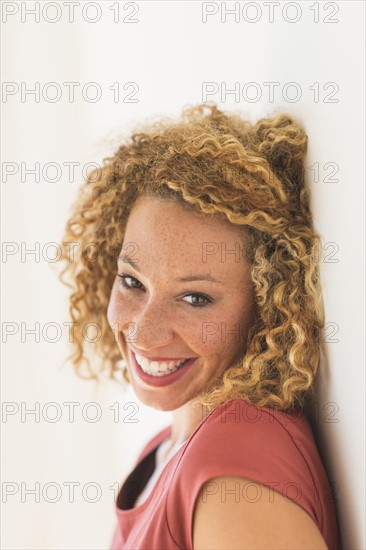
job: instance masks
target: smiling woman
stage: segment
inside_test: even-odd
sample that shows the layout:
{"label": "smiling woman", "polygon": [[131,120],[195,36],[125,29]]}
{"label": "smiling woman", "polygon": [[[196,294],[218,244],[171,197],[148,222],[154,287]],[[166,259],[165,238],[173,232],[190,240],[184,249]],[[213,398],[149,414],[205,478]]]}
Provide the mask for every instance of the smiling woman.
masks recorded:
{"label": "smiling woman", "polygon": [[203,217],[172,201],[143,196],[137,200],[129,215],[124,238],[125,243],[134,243],[138,251],[134,256],[139,261],[133,268],[125,254],[118,261],[119,272],[113,286],[108,311],[109,326],[129,327],[130,332],[136,328],[136,342],[127,336],[125,346],[121,340],[120,349],[123,357],[127,358],[128,375],[135,391],[141,401],[157,409],[173,411],[184,406],[186,413],[173,425],[173,440],[185,437],[195,425],[199,411],[194,409],[189,402],[206,390],[233,364],[245,353],[247,333],[254,320],[255,300],[248,265],[235,254],[228,253],[224,262],[221,254],[208,254],[206,263],[202,260],[205,244],[225,242],[228,250],[234,250],[239,238],[229,221],[214,217]]}
{"label": "smiling woman", "polygon": [[[112,378],[117,380],[123,358],[123,383],[130,382],[136,395],[146,406],[172,412],[173,425],[153,435],[142,450],[116,501],[117,524],[110,548],[239,548],[336,549],[341,547],[332,490],[304,409],[314,399],[314,384],[319,366],[319,330],[325,325],[318,270],[320,236],[313,230],[308,191],[304,185],[303,161],[308,139],[301,126],[285,113],[262,119],[252,125],[237,114],[224,114],[214,104],[186,108],[180,121],[165,119],[135,132],[99,169],[90,174],[74,206],[63,240],[97,245],[98,258],[92,261],[79,251],[73,262],[65,245],[62,257],[67,263],[61,277],[71,284],[70,315],[75,324],[75,352],[71,357],[74,365],[81,374],[81,364],[86,363],[90,376],[98,377],[91,369],[82,329],[90,321],[98,323],[102,336],[95,342],[93,361],[98,354]],[[70,283],[63,278],[69,272]]]}

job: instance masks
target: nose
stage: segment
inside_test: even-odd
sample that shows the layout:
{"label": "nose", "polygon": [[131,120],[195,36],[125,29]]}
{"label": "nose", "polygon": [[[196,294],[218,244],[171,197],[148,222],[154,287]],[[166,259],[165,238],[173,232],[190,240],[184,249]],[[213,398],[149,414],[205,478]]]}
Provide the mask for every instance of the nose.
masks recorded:
{"label": "nose", "polygon": [[123,332],[127,345],[130,341],[134,347],[142,351],[148,351],[154,349],[162,349],[171,343],[173,336],[172,324],[166,312],[155,303],[151,302],[146,304],[137,312],[133,316],[129,321],[124,327]]}

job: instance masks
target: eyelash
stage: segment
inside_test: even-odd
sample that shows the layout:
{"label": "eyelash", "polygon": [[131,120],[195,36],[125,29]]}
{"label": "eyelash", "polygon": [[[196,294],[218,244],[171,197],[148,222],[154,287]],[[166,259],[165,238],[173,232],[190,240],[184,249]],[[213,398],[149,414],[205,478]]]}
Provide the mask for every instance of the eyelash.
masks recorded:
{"label": "eyelash", "polygon": [[[120,274],[116,275],[118,276],[120,280],[119,282],[120,286],[128,290],[141,290],[141,288],[131,287],[126,284],[125,279],[128,278],[141,284],[137,279],[129,275],[125,274],[119,275]],[[201,308],[206,306],[213,302],[212,301],[212,300],[206,296],[202,294],[198,293],[190,293],[192,294],[188,294],[184,297],[189,296],[198,296],[205,299],[207,303],[195,304],[190,304],[186,302],[188,305],[194,308]]]}

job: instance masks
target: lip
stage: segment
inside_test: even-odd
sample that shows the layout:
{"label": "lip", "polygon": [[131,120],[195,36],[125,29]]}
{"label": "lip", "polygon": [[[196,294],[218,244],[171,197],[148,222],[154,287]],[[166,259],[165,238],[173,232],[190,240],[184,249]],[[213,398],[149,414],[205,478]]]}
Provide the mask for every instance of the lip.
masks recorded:
{"label": "lip", "polygon": [[166,357],[150,357],[143,354],[144,353],[137,352],[130,346],[129,345],[131,352],[132,352],[136,355],[140,355],[139,356],[147,359],[152,362],[154,361],[159,362],[166,362],[173,361],[177,362],[184,359],[189,359],[186,357],[172,357],[168,358]]}
{"label": "lip", "polygon": [[154,387],[163,387],[175,382],[188,371],[191,365],[195,362],[197,358],[193,358],[186,363],[176,371],[170,374],[163,376],[152,376],[144,372],[136,360],[135,354],[131,349],[132,361],[134,369],[140,379],[147,384]]}

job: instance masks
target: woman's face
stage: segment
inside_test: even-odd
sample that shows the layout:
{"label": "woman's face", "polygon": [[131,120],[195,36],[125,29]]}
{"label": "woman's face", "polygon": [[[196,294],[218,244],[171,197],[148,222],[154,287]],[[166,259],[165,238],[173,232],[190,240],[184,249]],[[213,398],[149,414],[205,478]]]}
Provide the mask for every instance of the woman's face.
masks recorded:
{"label": "woman's face", "polygon": [[[243,259],[243,244],[230,222],[216,217],[200,218],[197,214],[176,203],[143,196],[135,204],[128,219],[124,240],[118,263],[118,272],[111,293],[107,316],[109,324],[114,329],[122,356],[127,362],[128,374],[133,388],[140,401],[159,410],[175,410],[208,389],[212,383],[245,354],[247,332],[254,320],[255,302],[249,267]],[[150,367],[149,361],[158,360],[169,364],[169,370],[173,369],[179,360],[193,358],[173,373],[157,377],[142,371]],[[135,354],[148,360],[140,367],[136,361]]]}

